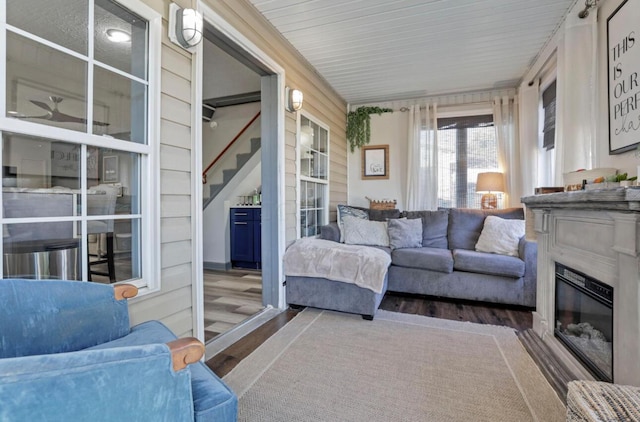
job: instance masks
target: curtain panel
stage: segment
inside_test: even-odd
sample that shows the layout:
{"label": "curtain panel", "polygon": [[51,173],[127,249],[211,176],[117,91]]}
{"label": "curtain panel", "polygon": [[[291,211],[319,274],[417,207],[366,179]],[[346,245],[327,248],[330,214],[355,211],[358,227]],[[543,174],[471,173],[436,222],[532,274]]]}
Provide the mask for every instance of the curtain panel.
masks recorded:
{"label": "curtain panel", "polygon": [[438,157],[437,134],[437,104],[427,104],[410,106],[408,124],[408,157],[406,205],[406,210],[412,211],[421,210],[437,210],[438,198]]}
{"label": "curtain panel", "polygon": [[518,111],[517,96],[513,98],[507,96],[494,98],[493,105],[494,122],[498,144],[498,162],[500,171],[505,174],[506,192],[502,199],[502,207],[514,207],[521,206],[520,201],[523,192],[520,174],[520,153],[518,137],[519,136],[518,121]]}
{"label": "curtain panel", "polygon": [[[556,116],[556,158],[555,185],[563,186],[563,174],[580,169],[590,169],[594,167],[597,108],[597,13],[591,13],[584,20],[577,17],[576,7],[568,15],[565,24],[563,38],[559,41],[558,52]],[[577,73],[574,69],[581,69]]]}

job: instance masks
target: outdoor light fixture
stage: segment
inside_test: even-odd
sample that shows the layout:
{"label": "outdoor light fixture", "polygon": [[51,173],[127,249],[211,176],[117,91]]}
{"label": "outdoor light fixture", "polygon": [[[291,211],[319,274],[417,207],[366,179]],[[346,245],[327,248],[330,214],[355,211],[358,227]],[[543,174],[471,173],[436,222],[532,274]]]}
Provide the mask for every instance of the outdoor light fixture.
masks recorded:
{"label": "outdoor light fixture", "polygon": [[108,39],[112,42],[117,43],[122,43],[131,41],[131,35],[128,33],[124,31],[119,29],[112,28],[106,30],[106,34]]}
{"label": "outdoor light fixture", "polygon": [[479,173],[477,177],[476,193],[485,193],[481,199],[481,205],[482,209],[497,209],[497,199],[495,192],[505,192],[505,182],[503,173],[497,172],[486,172],[484,173]]}
{"label": "outdoor light fixture", "polygon": [[303,104],[303,92],[297,89],[292,89],[286,86],[286,95],[287,101],[286,108],[288,112],[293,112],[297,111],[301,109]]}
{"label": "outdoor light fixture", "polygon": [[172,42],[189,51],[194,52],[197,45],[201,42],[203,35],[203,19],[201,14],[197,11],[193,9],[186,9],[180,8],[176,3],[171,3],[169,11],[169,37]]}

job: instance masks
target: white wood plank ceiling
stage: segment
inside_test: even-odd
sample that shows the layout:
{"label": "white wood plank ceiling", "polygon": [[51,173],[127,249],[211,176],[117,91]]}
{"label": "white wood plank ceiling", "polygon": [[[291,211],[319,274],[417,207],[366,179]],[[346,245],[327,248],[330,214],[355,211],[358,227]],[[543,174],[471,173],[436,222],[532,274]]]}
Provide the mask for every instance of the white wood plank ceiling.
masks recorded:
{"label": "white wood plank ceiling", "polygon": [[350,104],[354,104],[496,88],[515,87],[563,20],[567,12],[577,0],[249,0]]}

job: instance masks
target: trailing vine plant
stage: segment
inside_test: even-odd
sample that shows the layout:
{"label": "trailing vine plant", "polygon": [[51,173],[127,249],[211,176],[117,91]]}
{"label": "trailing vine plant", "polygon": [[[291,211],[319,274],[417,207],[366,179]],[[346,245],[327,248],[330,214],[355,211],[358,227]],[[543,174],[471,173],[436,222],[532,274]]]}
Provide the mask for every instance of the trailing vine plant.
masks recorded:
{"label": "trailing vine plant", "polygon": [[347,139],[350,145],[351,152],[354,152],[356,147],[360,148],[370,142],[371,129],[370,126],[370,115],[375,113],[376,114],[381,115],[382,113],[393,112],[393,110],[389,108],[385,108],[365,106],[361,106],[354,111],[349,112],[347,116],[347,122],[346,133]]}

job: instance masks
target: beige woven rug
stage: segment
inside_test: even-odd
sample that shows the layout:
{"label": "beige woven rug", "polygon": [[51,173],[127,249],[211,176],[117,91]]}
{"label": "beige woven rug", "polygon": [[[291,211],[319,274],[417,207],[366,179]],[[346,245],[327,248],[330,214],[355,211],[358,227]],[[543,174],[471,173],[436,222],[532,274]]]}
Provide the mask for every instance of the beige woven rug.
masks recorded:
{"label": "beige woven rug", "polygon": [[306,309],[257,349],[223,379],[239,396],[239,421],[488,421],[492,422],[505,421],[565,421],[565,407],[517,339],[513,330],[508,328],[437,319],[379,310],[374,321],[363,321],[360,316],[313,309]]}

